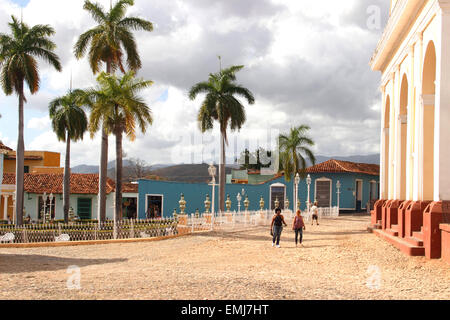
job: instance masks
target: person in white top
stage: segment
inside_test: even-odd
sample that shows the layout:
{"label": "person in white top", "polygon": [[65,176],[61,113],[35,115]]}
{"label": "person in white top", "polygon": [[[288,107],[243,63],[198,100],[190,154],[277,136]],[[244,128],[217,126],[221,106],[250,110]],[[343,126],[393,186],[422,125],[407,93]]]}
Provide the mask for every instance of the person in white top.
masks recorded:
{"label": "person in white top", "polygon": [[318,203],[319,202],[315,201],[313,206],[311,207],[312,217],[311,225],[313,225],[314,221],[316,221],[316,225],[319,225],[318,220],[318,206],[317,208]]}

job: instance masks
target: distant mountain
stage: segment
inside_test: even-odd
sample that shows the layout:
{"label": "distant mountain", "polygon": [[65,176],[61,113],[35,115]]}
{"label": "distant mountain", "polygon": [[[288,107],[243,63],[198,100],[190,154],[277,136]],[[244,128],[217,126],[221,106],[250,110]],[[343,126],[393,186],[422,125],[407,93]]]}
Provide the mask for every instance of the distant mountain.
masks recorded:
{"label": "distant mountain", "polygon": [[[149,173],[151,175],[161,177],[170,181],[181,182],[202,183],[210,181],[210,177],[208,173],[209,164],[182,164],[178,165],[164,164],[156,164],[145,168]],[[316,156],[316,163],[318,164],[333,159],[361,163],[376,164],[380,164],[380,154],[373,154],[371,155],[339,156],[324,156],[320,155]],[[84,165],[80,165],[72,168],[72,173],[98,173],[98,166]],[[128,181],[133,179],[133,170],[129,167],[130,163],[128,160],[124,160],[124,165],[123,174],[124,180]],[[115,168],[115,161],[108,162],[108,176],[114,180]],[[238,169],[239,167],[235,165],[227,165],[226,170],[226,174],[230,174],[233,169]],[[309,167],[311,163],[307,161]]]}
{"label": "distant mountain", "polygon": [[[97,165],[80,165],[71,168],[72,173],[98,173],[99,171],[99,166]],[[166,164],[157,164],[146,167],[146,168],[150,170],[156,170],[167,167],[174,165]],[[113,170],[115,169],[115,165],[116,161],[114,160],[115,161],[110,161],[108,164],[108,171]],[[125,159],[123,162],[123,166],[126,167],[130,165],[130,161]]]}
{"label": "distant mountain", "polygon": [[71,167],[71,172],[74,173],[83,173],[87,174],[98,173],[98,166],[83,165],[79,165],[72,168]]}
{"label": "distant mountain", "polygon": [[[201,183],[210,182],[211,178],[208,173],[209,164],[185,164],[181,165],[172,166],[168,167],[157,170],[152,170],[152,174],[157,176],[166,178],[170,181],[183,182],[197,183]],[[232,168],[227,166],[226,169],[226,174],[231,174]]]}

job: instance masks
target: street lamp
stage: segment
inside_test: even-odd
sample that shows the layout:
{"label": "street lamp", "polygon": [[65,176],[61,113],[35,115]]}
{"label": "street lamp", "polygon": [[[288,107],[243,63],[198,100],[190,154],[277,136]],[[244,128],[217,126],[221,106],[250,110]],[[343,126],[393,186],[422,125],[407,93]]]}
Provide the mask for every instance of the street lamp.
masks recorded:
{"label": "street lamp", "polygon": [[307,203],[307,208],[309,214],[310,208],[310,187],[312,180],[309,174],[308,175],[306,180],[307,186],[307,192],[308,196]]}
{"label": "street lamp", "polygon": [[340,193],[341,185],[340,181],[337,181],[336,187],[337,189],[337,203],[338,211],[339,213],[340,205],[340,197],[341,191]]}
{"label": "street lamp", "polygon": [[51,193],[49,197],[50,203],[50,207],[49,220],[52,220],[52,204],[54,197],[53,193]]}
{"label": "street lamp", "polygon": [[47,208],[47,204],[48,196],[46,192],[44,192],[43,196],[44,210],[44,214],[42,218],[43,219],[43,223],[46,223]]}
{"label": "street lamp", "polygon": [[238,203],[238,213],[240,213],[240,209],[241,203],[242,198],[240,193],[238,193],[236,198]]}
{"label": "street lamp", "polygon": [[[13,202],[13,224],[16,224],[16,216],[17,212],[15,208],[16,207],[15,203],[16,205],[16,191],[14,191],[13,194],[13,200],[12,198]],[[5,203],[5,207],[7,203],[7,202],[6,200]]]}
{"label": "street lamp", "polygon": [[297,173],[294,180],[295,185],[295,189],[294,204],[294,208],[295,206],[294,212],[296,213],[299,209],[297,205],[298,201],[298,186],[300,182],[300,177],[298,173]]}
{"label": "street lamp", "polygon": [[216,181],[215,177],[217,172],[217,168],[211,163],[208,169],[208,172],[212,179],[210,183],[210,184],[212,187],[212,208],[211,210],[212,216],[214,219],[215,211],[215,191]]}

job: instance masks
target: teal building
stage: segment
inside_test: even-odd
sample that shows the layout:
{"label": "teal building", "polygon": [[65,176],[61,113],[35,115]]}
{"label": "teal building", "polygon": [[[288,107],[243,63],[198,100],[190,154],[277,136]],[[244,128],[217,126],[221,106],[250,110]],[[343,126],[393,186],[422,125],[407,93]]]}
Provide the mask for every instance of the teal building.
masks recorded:
{"label": "teal building", "polygon": [[[339,205],[341,212],[357,212],[366,211],[368,206],[379,198],[379,165],[362,164],[335,160],[331,160],[306,169],[311,179],[309,186],[309,198],[310,202],[318,201],[319,207],[334,207]],[[139,180],[138,216],[141,220],[150,217],[172,217],[174,210],[180,213],[179,202],[182,193],[186,202],[186,212],[191,214],[198,210],[204,213],[206,196],[212,201],[212,187],[206,183],[187,183],[147,180]],[[293,177],[289,183],[282,174],[259,183],[257,178],[251,178],[258,182],[252,184],[248,183],[227,183],[225,193],[230,196],[231,204],[231,211],[238,211],[237,194],[241,195],[241,202],[240,209],[244,211],[244,201],[247,196],[250,202],[248,210],[259,210],[261,196],[265,201],[264,209],[275,210],[275,202],[277,198],[281,208],[291,210],[295,209],[293,200],[295,187]],[[301,202],[301,209],[305,210],[308,197],[308,189],[307,178],[300,180],[298,187],[298,196]],[[218,212],[218,187],[215,187],[215,212]],[[285,208],[285,199],[289,199],[289,207]],[[338,180],[340,188],[338,192]],[[242,178],[244,174],[240,173]]]}

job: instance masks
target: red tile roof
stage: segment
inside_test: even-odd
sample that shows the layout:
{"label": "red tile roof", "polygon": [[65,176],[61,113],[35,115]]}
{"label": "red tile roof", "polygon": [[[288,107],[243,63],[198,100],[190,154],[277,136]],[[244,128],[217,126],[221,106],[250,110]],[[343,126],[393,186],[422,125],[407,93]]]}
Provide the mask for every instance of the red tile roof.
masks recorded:
{"label": "red tile roof", "polygon": [[138,193],[138,184],[132,183],[124,183],[122,186],[122,192],[125,193]]}
{"label": "red tile roof", "polygon": [[355,163],[353,162],[343,161],[331,159],[331,160],[324,162],[308,168],[306,170],[307,173],[322,173],[326,172],[331,173],[346,173],[344,172],[367,174],[376,176],[380,175],[380,166],[375,164]]}
{"label": "red tile roof", "polygon": [[0,153],[3,149],[3,151],[11,151],[13,150],[5,145],[0,141]]}
{"label": "red tile roof", "polygon": [[[63,174],[25,174],[24,179],[24,186],[25,192],[39,194],[48,193],[59,194],[63,194]],[[70,186],[71,190],[71,194],[98,194],[98,188],[99,178],[98,174],[71,174]],[[4,173],[3,180],[3,184],[10,185],[15,185],[15,174],[8,173]],[[114,181],[108,178],[107,181],[107,194],[108,194],[114,191]]]}
{"label": "red tile roof", "polygon": [[[25,155],[24,158],[24,160],[33,160],[38,161],[43,160],[43,157],[41,156],[35,156]],[[9,154],[5,156],[5,160],[16,160],[16,154]]]}

